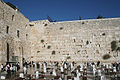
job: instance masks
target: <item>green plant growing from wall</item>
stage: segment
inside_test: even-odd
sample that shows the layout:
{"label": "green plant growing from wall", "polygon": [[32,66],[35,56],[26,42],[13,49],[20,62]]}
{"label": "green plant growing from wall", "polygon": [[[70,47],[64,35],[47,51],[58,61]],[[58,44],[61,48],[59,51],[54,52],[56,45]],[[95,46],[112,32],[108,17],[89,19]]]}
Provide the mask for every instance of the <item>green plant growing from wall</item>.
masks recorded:
{"label": "green plant growing from wall", "polygon": [[55,55],[55,51],[52,51],[52,55]]}
{"label": "green plant growing from wall", "polygon": [[87,46],[89,43],[89,41],[87,41],[86,44]]}
{"label": "green plant growing from wall", "polygon": [[48,45],[47,49],[50,49],[51,47],[52,46]]}
{"label": "green plant growing from wall", "polygon": [[117,41],[112,41],[111,44],[111,49],[112,51],[116,50],[117,47],[116,42]]}
{"label": "green plant growing from wall", "polygon": [[60,27],[60,30],[64,29],[62,28],[64,27]]}
{"label": "green plant growing from wall", "polygon": [[76,52],[79,53],[81,51],[79,50]]}
{"label": "green plant growing from wall", "polygon": [[104,54],[106,55],[103,55],[103,59],[106,60],[112,57],[108,54]]}
{"label": "green plant growing from wall", "polygon": [[40,51],[37,51],[38,54]]}
{"label": "green plant growing from wall", "polygon": [[44,43],[44,40],[41,40],[41,43]]}
{"label": "green plant growing from wall", "polygon": [[82,24],[85,24],[83,21]]}
{"label": "green plant growing from wall", "polygon": [[68,55],[67,59],[71,59],[70,55],[69,57]]}
{"label": "green plant growing from wall", "polygon": [[120,47],[119,48],[118,46],[117,51],[120,51]]}

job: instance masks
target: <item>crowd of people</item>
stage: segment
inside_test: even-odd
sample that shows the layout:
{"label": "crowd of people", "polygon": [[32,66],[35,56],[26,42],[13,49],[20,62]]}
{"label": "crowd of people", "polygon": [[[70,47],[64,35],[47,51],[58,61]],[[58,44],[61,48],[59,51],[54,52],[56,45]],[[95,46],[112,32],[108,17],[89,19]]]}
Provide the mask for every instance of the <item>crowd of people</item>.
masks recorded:
{"label": "crowd of people", "polygon": [[12,74],[16,74],[16,72],[20,70],[20,66],[19,62],[17,63],[12,64],[14,63],[6,63],[5,65],[1,64],[1,74],[3,72],[7,72],[7,73],[6,77],[9,78],[10,78]]}
{"label": "crowd of people", "polygon": [[[55,76],[57,76],[59,80],[69,80],[64,78],[66,78],[65,76],[67,75],[67,79],[68,78],[75,80],[79,80],[82,76],[82,80],[88,80],[85,78],[88,78],[89,74],[94,77],[95,79],[96,75],[98,80],[100,79],[101,80],[107,80],[105,79],[106,75],[107,74],[111,75],[111,73],[118,76],[120,75],[119,72],[120,74],[120,62],[108,63],[103,63],[99,61],[97,62],[91,62],[81,63],[77,63],[73,61],[73,62],[62,61],[60,62],[55,61],[51,62],[53,61],[45,62],[46,61],[40,62],[28,61],[24,61],[23,64],[23,68],[22,68],[24,76],[25,74],[29,74],[32,75],[30,76],[37,79],[42,78],[44,78],[45,80],[46,75],[54,76],[54,78],[52,79],[56,78]],[[11,74],[15,74],[16,72],[20,70],[20,66],[19,62],[15,64],[6,63],[8,64],[5,65],[1,64],[1,72],[6,71],[8,75],[6,76],[9,77],[11,76]],[[30,73],[29,70],[30,70],[34,70]],[[110,75],[109,77],[111,77]],[[22,78],[24,78],[23,76]],[[91,74],[92,72],[92,75]]]}
{"label": "crowd of people", "polygon": [[[120,72],[120,62],[108,63],[103,63],[99,61],[97,62],[93,62],[79,63],[73,62],[75,61],[71,62],[63,61],[59,62],[55,61],[51,62],[52,61],[47,62],[43,61],[44,62],[36,62],[36,63],[32,61],[33,62],[27,62],[27,60],[24,64],[24,69],[23,67],[24,74],[27,74],[27,70],[30,68],[31,68],[35,69],[34,72],[32,72],[34,76],[35,74],[34,78],[38,79],[42,77],[43,79],[47,79],[47,76],[46,75],[54,76],[55,77],[49,80],[53,80],[52,79],[54,80],[57,76],[58,78],[56,79],[63,80],[69,80],[64,78],[67,78],[64,76],[68,75],[66,76],[71,78],[69,79],[78,80],[81,78],[83,79],[81,80],[87,80],[86,77],[87,79],[90,74],[92,77],[92,78],[96,78],[96,80],[108,80],[105,78],[109,76],[110,79],[111,75],[110,77],[111,73],[113,75],[117,75],[117,78],[120,74],[117,72]],[[92,75],[91,74],[92,72]],[[106,75],[107,73],[107,76]]]}

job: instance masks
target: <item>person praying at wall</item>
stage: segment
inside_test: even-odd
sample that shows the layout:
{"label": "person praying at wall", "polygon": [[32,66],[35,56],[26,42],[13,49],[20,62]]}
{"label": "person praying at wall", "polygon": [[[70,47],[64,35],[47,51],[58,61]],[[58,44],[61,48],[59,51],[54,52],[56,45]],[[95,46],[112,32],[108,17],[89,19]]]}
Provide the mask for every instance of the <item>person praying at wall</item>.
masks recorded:
{"label": "person praying at wall", "polygon": [[7,77],[10,78],[11,76],[10,65],[11,64],[7,64]]}
{"label": "person praying at wall", "polygon": [[64,69],[67,69],[67,63],[64,64]]}
{"label": "person praying at wall", "polygon": [[36,79],[40,78],[39,77],[39,71],[36,71]]}
{"label": "person praying at wall", "polygon": [[16,67],[13,63],[13,74],[16,74]]}
{"label": "person praying at wall", "polygon": [[97,67],[101,66],[100,65],[100,61],[97,62]]}
{"label": "person praying at wall", "polygon": [[3,64],[1,64],[1,72],[3,72],[4,68]]}
{"label": "person praying at wall", "polygon": [[5,70],[7,73],[8,66],[7,68],[7,63],[5,66]]}
{"label": "person praying at wall", "polygon": [[10,72],[12,75],[13,71],[13,67],[14,66],[10,65]]}
{"label": "person praying at wall", "polygon": [[27,74],[27,69],[25,65],[23,68],[24,74]]}
{"label": "person praying at wall", "polygon": [[64,72],[63,66],[60,67],[61,72]]}
{"label": "person praying at wall", "polygon": [[59,64],[57,61],[56,64],[57,68]]}
{"label": "person praying at wall", "polygon": [[58,75],[56,73],[56,71],[57,70],[53,69],[52,75],[54,76]]}
{"label": "person praying at wall", "polygon": [[32,65],[31,60],[29,63],[29,66],[31,69]]}
{"label": "person praying at wall", "polygon": [[16,66],[17,67],[17,71],[21,70],[20,69],[20,66],[19,61]]}
{"label": "person praying at wall", "polygon": [[119,67],[120,63],[118,61],[116,64],[116,68],[118,72],[120,69],[120,65]]}
{"label": "person praying at wall", "polygon": [[27,61],[25,61],[25,65],[27,69]]}
{"label": "person praying at wall", "polygon": [[74,67],[75,63],[75,62],[73,61],[72,63]]}
{"label": "person praying at wall", "polygon": [[46,73],[47,72],[46,69],[46,65],[47,64],[43,63],[43,72]]}
{"label": "person praying at wall", "polygon": [[35,68],[35,64],[36,63],[32,62],[33,68]]}
{"label": "person praying at wall", "polygon": [[70,69],[72,72],[73,68],[73,63],[71,63],[70,65]]}
{"label": "person praying at wall", "polygon": [[42,63],[38,62],[39,66],[39,70],[40,68],[40,64]]}
{"label": "person praying at wall", "polygon": [[39,63],[40,62],[36,63],[37,67],[38,72],[39,71],[39,67],[40,67]]}

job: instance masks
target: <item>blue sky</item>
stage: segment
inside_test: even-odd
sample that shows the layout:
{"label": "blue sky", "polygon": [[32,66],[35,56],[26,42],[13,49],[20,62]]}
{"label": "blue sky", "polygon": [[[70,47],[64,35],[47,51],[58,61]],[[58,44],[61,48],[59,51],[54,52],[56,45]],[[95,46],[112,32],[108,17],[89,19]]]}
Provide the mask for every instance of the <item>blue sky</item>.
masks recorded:
{"label": "blue sky", "polygon": [[80,15],[82,18],[83,19],[92,19],[96,18],[99,14],[103,16],[104,17],[109,18],[120,17],[120,0],[3,0],[6,2],[10,2],[16,6],[20,9],[22,14],[23,14],[31,20],[29,21],[42,20],[47,19],[47,16],[50,16],[53,20],[60,21],[61,21],[78,20]]}

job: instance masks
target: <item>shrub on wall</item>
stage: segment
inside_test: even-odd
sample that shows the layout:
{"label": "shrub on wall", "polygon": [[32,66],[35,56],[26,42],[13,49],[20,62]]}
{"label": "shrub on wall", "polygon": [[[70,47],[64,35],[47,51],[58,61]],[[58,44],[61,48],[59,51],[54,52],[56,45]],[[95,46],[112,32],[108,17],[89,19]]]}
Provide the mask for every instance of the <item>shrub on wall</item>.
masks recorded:
{"label": "shrub on wall", "polygon": [[64,27],[60,27],[60,30],[64,29],[62,28]]}
{"label": "shrub on wall", "polygon": [[114,51],[120,51],[120,46],[118,44],[119,40],[118,42],[116,41],[112,41],[111,44],[111,50]]}
{"label": "shrub on wall", "polygon": [[82,24],[85,24],[83,21]]}
{"label": "shrub on wall", "polygon": [[67,59],[71,59],[70,55],[69,57],[68,55]]}
{"label": "shrub on wall", "polygon": [[41,40],[41,43],[45,42],[43,41],[45,40]]}
{"label": "shrub on wall", "polygon": [[55,55],[55,51],[52,51],[52,55]]}
{"label": "shrub on wall", "polygon": [[106,55],[103,55],[103,59],[105,60],[110,58],[112,57],[108,54],[104,54]]}
{"label": "shrub on wall", "polygon": [[120,47],[119,48],[118,46],[117,51],[120,51]]}
{"label": "shrub on wall", "polygon": [[117,47],[116,42],[117,41],[112,41],[111,44],[111,49],[112,51],[116,50]]}
{"label": "shrub on wall", "polygon": [[38,54],[40,51],[37,51]]}
{"label": "shrub on wall", "polygon": [[87,41],[86,44],[87,46],[89,43],[89,41]]}
{"label": "shrub on wall", "polygon": [[52,46],[48,45],[47,49],[50,49],[51,47]]}

